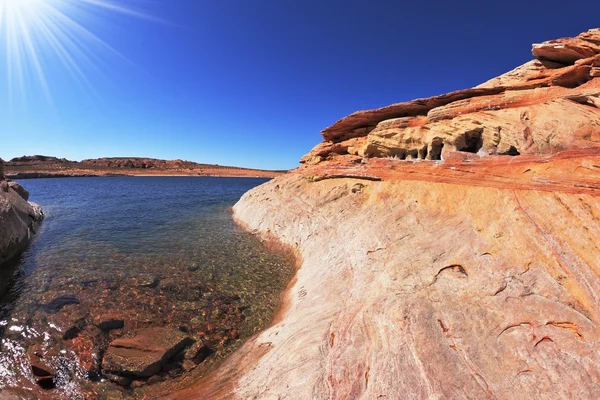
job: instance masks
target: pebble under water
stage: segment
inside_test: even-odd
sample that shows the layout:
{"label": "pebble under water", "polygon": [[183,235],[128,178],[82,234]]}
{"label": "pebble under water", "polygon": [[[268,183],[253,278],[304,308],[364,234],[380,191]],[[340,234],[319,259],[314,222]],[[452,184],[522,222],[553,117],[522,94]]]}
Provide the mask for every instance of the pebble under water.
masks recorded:
{"label": "pebble under water", "polygon": [[[220,360],[269,323],[293,272],[292,256],[267,250],[256,237],[239,229],[232,220],[230,209],[243,193],[267,180],[247,178],[170,177],[107,177],[97,178],[34,179],[21,182],[31,193],[31,200],[40,204],[47,215],[30,247],[13,266],[0,272],[0,278],[9,289],[0,302],[0,394],[26,398],[110,399],[148,397],[147,393],[164,394],[204,374],[216,366]],[[146,354],[144,335],[150,336],[151,348],[157,354],[157,362],[135,369],[129,365],[136,351]]]}

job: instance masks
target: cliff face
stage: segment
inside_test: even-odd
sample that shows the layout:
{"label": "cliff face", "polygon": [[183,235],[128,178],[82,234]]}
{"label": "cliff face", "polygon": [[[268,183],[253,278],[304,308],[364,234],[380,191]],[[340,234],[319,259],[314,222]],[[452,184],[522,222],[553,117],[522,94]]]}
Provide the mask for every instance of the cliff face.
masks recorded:
{"label": "cliff face", "polygon": [[[4,176],[3,162],[0,159],[0,268],[5,263],[23,251],[27,245],[39,222],[43,217],[43,213],[38,205],[32,202],[28,202],[29,194],[23,187],[16,182],[7,180]],[[0,297],[3,295],[4,287],[7,282],[0,282]]]}
{"label": "cliff face", "polygon": [[352,114],[323,131],[324,141],[303,159],[304,166],[248,192],[234,208],[234,216],[250,230],[266,238],[274,237],[299,251],[301,266],[285,298],[285,306],[278,322],[250,341],[209,378],[169,398],[259,398],[263,399],[494,398],[598,398],[600,394],[600,215],[600,30],[592,30],[577,37],[533,45],[535,60],[473,89]]}

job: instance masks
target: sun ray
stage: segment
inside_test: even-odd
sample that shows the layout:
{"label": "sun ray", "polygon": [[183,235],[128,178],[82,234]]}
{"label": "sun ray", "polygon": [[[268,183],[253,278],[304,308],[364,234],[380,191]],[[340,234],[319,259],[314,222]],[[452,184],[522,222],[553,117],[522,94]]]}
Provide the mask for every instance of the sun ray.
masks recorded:
{"label": "sun ray", "polygon": [[83,24],[93,18],[101,21],[112,13],[159,22],[164,22],[127,4],[125,0],[0,0],[0,58],[4,58],[3,66],[7,84],[5,90],[11,109],[18,98],[25,105],[29,90],[42,94],[48,103],[52,106],[52,82],[48,81],[46,74],[49,63],[60,65],[70,77],[88,92],[95,93],[94,89],[88,77],[90,72],[106,78],[106,74],[102,71],[106,65],[106,61],[115,57],[132,65],[134,64]]}

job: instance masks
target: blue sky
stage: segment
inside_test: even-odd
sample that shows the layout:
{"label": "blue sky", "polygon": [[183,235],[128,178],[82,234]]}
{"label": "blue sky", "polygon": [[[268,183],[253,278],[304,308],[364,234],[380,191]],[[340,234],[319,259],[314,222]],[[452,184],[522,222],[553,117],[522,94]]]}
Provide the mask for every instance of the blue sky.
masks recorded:
{"label": "blue sky", "polygon": [[[164,21],[158,22],[98,9],[77,16],[79,22],[124,57],[119,56],[90,41],[87,45],[88,59],[79,63],[88,84],[87,88],[40,42],[40,60],[52,99],[48,101],[35,77],[27,77],[24,91],[16,96],[0,90],[0,156],[6,159],[27,154],[47,154],[76,160],[106,156],[141,156],[272,169],[294,168],[300,157],[321,141],[320,130],[351,112],[473,86],[530,60],[531,43],[575,34],[600,25],[600,2],[507,1],[449,2],[266,0],[173,0],[166,1],[124,0],[117,2]],[[0,78],[6,82],[6,60],[0,58]]]}

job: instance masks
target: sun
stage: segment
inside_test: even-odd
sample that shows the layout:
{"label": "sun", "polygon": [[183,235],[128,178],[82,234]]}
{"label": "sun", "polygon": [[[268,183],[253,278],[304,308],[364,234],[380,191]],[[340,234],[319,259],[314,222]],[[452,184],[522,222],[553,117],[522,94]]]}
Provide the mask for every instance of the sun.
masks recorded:
{"label": "sun", "polygon": [[[11,103],[17,98],[25,99],[29,95],[38,95],[39,91],[52,104],[51,86],[45,76],[46,63],[58,64],[80,84],[90,86],[85,73],[88,67],[96,67],[99,54],[118,54],[115,50],[86,27],[84,21],[108,19],[111,13],[118,13],[133,17],[157,20],[126,4],[128,0],[0,0],[0,74],[5,73],[6,92]],[[136,5],[141,3],[137,0]]]}

